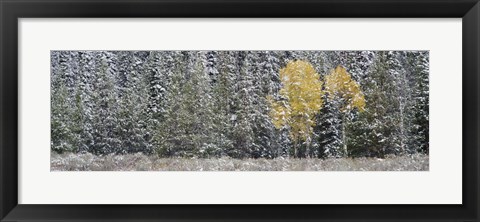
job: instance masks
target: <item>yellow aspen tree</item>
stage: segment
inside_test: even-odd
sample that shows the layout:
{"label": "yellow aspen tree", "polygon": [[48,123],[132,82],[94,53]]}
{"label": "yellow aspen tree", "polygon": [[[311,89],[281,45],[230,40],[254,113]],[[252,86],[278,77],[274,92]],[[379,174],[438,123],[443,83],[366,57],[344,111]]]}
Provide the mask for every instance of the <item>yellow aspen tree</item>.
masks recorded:
{"label": "yellow aspen tree", "polygon": [[351,76],[344,67],[339,65],[328,74],[325,78],[325,90],[328,95],[330,99],[340,101],[340,109],[342,113],[342,132],[343,152],[346,157],[348,153],[346,142],[346,133],[345,128],[346,118],[346,114],[350,112],[355,109],[361,112],[363,112],[365,108],[365,98],[359,84],[351,78]]}
{"label": "yellow aspen tree", "polygon": [[270,115],[276,128],[279,129],[286,126],[290,127],[290,138],[292,139],[294,151],[294,157],[298,157],[298,143],[301,141],[307,141],[307,149],[310,142],[316,115],[320,110],[323,104],[322,98],[323,94],[322,85],[324,84],[320,80],[320,76],[309,62],[297,60],[298,61],[290,61],[284,68],[280,69],[280,77],[282,84],[279,94],[281,99],[275,102],[272,97],[268,98],[271,105]]}

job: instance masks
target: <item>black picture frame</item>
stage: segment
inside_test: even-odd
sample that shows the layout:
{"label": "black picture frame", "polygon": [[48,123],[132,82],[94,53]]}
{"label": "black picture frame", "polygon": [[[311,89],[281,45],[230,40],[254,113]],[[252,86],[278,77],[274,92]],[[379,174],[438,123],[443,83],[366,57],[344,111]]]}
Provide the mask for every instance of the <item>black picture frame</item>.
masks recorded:
{"label": "black picture frame", "polygon": [[[0,122],[0,221],[242,221],[479,221],[480,214],[479,207],[479,130],[479,44],[480,6],[477,0],[255,0],[120,0],[116,1],[100,0],[0,0],[1,29]],[[453,17],[462,18],[463,70],[462,76],[463,168],[463,204],[459,205],[32,205],[18,204],[18,66],[18,18],[46,18],[61,18],[86,17],[90,18],[151,17],[214,17],[218,18],[231,17],[305,17],[321,17],[424,18],[429,17],[434,18]]]}

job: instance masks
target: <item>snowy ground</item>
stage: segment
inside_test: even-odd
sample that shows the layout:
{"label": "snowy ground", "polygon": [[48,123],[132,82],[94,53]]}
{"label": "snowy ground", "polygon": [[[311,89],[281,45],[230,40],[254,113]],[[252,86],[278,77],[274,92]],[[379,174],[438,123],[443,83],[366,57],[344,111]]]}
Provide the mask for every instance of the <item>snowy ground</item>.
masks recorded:
{"label": "snowy ground", "polygon": [[173,158],[158,158],[141,154],[97,156],[90,154],[51,154],[51,171],[429,171],[429,157],[426,155],[419,155],[391,157],[385,159],[369,158],[357,158],[353,159],[349,158],[337,159],[294,159],[288,158],[266,159],[243,159],[245,160],[227,158],[213,159],[195,159]]}

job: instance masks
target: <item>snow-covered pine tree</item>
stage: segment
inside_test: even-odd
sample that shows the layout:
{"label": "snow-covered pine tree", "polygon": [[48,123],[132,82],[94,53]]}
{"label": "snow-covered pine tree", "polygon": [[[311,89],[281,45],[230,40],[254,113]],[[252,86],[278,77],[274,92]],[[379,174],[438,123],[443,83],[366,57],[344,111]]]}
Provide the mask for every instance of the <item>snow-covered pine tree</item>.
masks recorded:
{"label": "snow-covered pine tree", "polygon": [[395,125],[391,130],[391,135],[389,139],[391,143],[385,152],[388,154],[397,154],[397,155],[405,153],[405,139],[405,122],[404,118],[407,99],[407,94],[409,91],[408,85],[406,83],[406,76],[405,71],[402,66],[400,60],[400,53],[397,51],[388,51],[386,55],[387,59],[386,63],[388,68],[389,86],[385,92],[388,96],[389,102],[389,114],[388,112],[389,120]]}
{"label": "snow-covered pine tree", "polygon": [[93,144],[93,124],[92,113],[95,108],[92,102],[93,84],[96,77],[94,71],[95,67],[94,54],[90,51],[79,51],[79,57],[78,62],[79,66],[78,71],[78,78],[76,90],[76,104],[77,120],[81,124],[80,143],[78,148],[80,152],[87,152]]}
{"label": "snow-covered pine tree", "polygon": [[59,51],[58,62],[58,68],[61,72],[60,74],[61,78],[64,82],[64,84],[70,94],[72,93],[75,86],[76,81],[76,77],[77,77],[75,72],[76,68],[76,65],[75,56],[77,53],[73,51]]}
{"label": "snow-covered pine tree", "polygon": [[93,143],[89,151],[96,154],[106,154],[120,152],[122,151],[121,144],[121,138],[118,137],[115,131],[117,127],[118,121],[117,117],[118,113],[118,99],[115,84],[115,77],[116,69],[114,66],[115,54],[110,52],[95,52],[95,78],[93,85],[92,101],[94,108],[92,113],[93,133]]}
{"label": "snow-covered pine tree", "polygon": [[232,139],[233,123],[236,117],[234,110],[233,112],[235,99],[234,96],[234,89],[235,79],[238,74],[238,70],[236,66],[236,52],[228,51],[220,51],[218,54],[218,64],[219,68],[218,81],[212,90],[215,116],[214,117],[215,144],[220,148],[222,156],[227,155],[234,155],[235,152]]}
{"label": "snow-covered pine tree", "polygon": [[411,100],[406,110],[406,117],[408,121],[407,131],[408,133],[408,139],[407,141],[409,153],[420,152],[428,154],[429,150],[429,52],[425,51],[413,51],[406,53],[406,63],[404,66],[407,70],[407,76],[408,82],[411,92]]}
{"label": "snow-covered pine tree", "polygon": [[71,105],[68,98],[69,98],[68,90],[63,81],[60,81],[56,83],[55,82],[56,88],[53,92],[52,90],[51,101],[51,149],[56,152],[60,153],[67,152],[77,152],[75,145],[73,136],[73,132],[71,130],[72,118]]}
{"label": "snow-covered pine tree", "polygon": [[[277,54],[271,51],[264,51],[260,52],[257,52],[257,61],[255,61],[257,67],[257,71],[255,77],[256,78],[255,82],[257,83],[255,89],[257,101],[255,105],[256,114],[255,118],[255,144],[260,148],[259,151],[254,157],[274,158],[279,156],[286,152],[281,147],[282,140],[280,140],[282,132],[276,129],[269,115],[270,111],[270,106],[267,99],[270,96],[274,98],[278,97],[278,94],[281,87],[281,81],[279,75],[280,65],[280,61]],[[288,133],[286,133],[286,137],[288,138]]]}
{"label": "snow-covered pine tree", "polygon": [[209,79],[205,71],[205,67],[202,58],[203,52],[185,53],[183,56],[183,65],[175,66],[173,70],[172,82],[168,93],[165,116],[164,120],[160,124],[157,140],[160,146],[158,151],[159,155],[168,156],[197,157],[204,157],[219,156],[221,152],[214,142],[214,112],[212,98],[210,90]]}
{"label": "snow-covered pine tree", "polygon": [[364,82],[364,91],[366,103],[365,111],[360,113],[354,124],[353,133],[350,137],[350,153],[354,156],[376,156],[383,157],[388,154],[398,154],[401,150],[401,136],[399,126],[401,121],[399,109],[398,85],[396,76],[393,74],[397,57],[389,51],[378,51],[374,64],[369,69]]}
{"label": "snow-covered pine tree", "polygon": [[[327,94],[322,95],[323,103],[323,109],[317,114],[316,119],[317,122],[314,128],[314,134],[313,139],[314,139],[312,152],[316,153],[316,156],[321,158],[340,157],[342,156],[342,148],[343,144],[342,137],[342,123],[341,118],[340,105],[338,100],[330,99]],[[321,71],[321,80],[325,82],[325,76],[329,74],[329,72],[341,63],[342,58],[338,52],[334,51],[322,52],[321,57],[316,59],[317,68],[316,69]],[[325,86],[324,84],[322,90],[325,91]]]}
{"label": "snow-covered pine tree", "polygon": [[237,57],[237,62],[239,69],[239,73],[236,80],[235,85],[234,101],[233,104],[235,114],[234,116],[232,136],[234,151],[230,156],[237,158],[243,158],[248,157],[253,145],[255,139],[253,121],[251,121],[251,114],[254,112],[253,103],[254,80],[250,68],[251,64],[248,56],[248,52],[240,51]]}
{"label": "snow-covered pine tree", "polygon": [[280,67],[285,67],[288,63],[289,62],[298,59],[298,52],[294,51],[278,51],[277,53],[279,56]]}
{"label": "snow-covered pine tree", "polygon": [[179,121],[181,116],[179,111],[182,107],[181,101],[183,97],[182,91],[182,87],[185,81],[181,68],[179,65],[181,58],[179,53],[172,51],[158,52],[158,68],[150,72],[154,75],[150,82],[150,108],[155,117],[159,119],[156,121],[151,121],[154,139],[152,143],[155,148],[155,152],[159,155],[165,157],[171,157],[178,154],[177,147],[181,145],[182,140],[181,136],[182,132],[180,128],[181,125]]}
{"label": "snow-covered pine tree", "polygon": [[363,84],[363,80],[364,80],[367,74],[367,71],[369,68],[373,63],[375,56],[375,52],[371,51],[352,51],[354,52],[350,52],[350,57],[349,64],[346,64],[347,71],[351,74],[352,78],[356,81],[361,85]]}
{"label": "snow-covered pine tree", "polygon": [[205,65],[205,71],[208,77],[209,77],[210,83],[212,85],[216,84],[216,83],[218,80],[219,71],[218,70],[218,58],[217,51],[207,51],[206,53],[205,51],[205,56],[203,57]]}
{"label": "snow-covered pine tree", "polygon": [[408,85],[407,73],[403,65],[404,64],[403,60],[405,56],[404,52],[394,51],[390,51],[388,63],[389,67],[389,74],[393,79],[393,83],[396,87],[396,96],[398,104],[398,112],[392,113],[393,116],[397,117],[398,124],[397,129],[398,148],[395,150],[395,154],[405,154],[407,151],[407,141],[409,137],[407,127],[409,125],[407,115],[407,110],[410,105],[411,89],[409,83]]}
{"label": "snow-covered pine tree", "polygon": [[51,58],[52,65],[51,74],[51,85],[52,89],[51,94],[51,149],[57,152],[78,152],[81,145],[81,130],[82,128],[80,118],[77,107],[79,97],[77,94],[77,75],[78,65],[76,57],[78,56],[78,52],[64,51],[53,51]]}
{"label": "snow-covered pine tree", "polygon": [[316,140],[313,144],[312,154],[320,158],[341,157],[342,155],[341,149],[342,145],[341,129],[342,129],[341,123],[341,119],[338,117],[340,112],[339,107],[334,100],[328,98],[328,94],[324,94],[323,97],[324,104],[319,114],[316,115],[317,123],[314,129],[314,139]]}
{"label": "snow-covered pine tree", "polygon": [[128,153],[142,152],[147,153],[152,153],[152,148],[150,142],[150,134],[148,131],[148,91],[148,87],[146,59],[146,52],[138,52],[127,52],[124,56],[123,65],[118,72],[123,74],[120,79],[121,83],[118,88],[118,104],[117,125],[115,131],[121,139],[121,152]]}
{"label": "snow-covered pine tree", "polygon": [[168,82],[163,78],[164,76],[160,69],[160,63],[161,55],[159,51],[151,51],[148,57],[145,65],[146,77],[148,81],[149,96],[148,101],[148,111],[152,126],[153,125],[158,125],[159,117],[161,113],[161,106],[163,101],[165,101],[161,99],[165,96],[166,87],[163,85]]}

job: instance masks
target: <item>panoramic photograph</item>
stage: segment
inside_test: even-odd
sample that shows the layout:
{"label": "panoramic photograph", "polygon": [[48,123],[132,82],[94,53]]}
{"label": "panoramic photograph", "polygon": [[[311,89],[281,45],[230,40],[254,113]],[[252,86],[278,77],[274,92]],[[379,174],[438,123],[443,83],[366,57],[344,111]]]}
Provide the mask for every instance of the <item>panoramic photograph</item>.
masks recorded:
{"label": "panoramic photograph", "polygon": [[51,101],[51,148],[50,171],[429,171],[429,51],[50,51],[51,67],[50,85]]}

